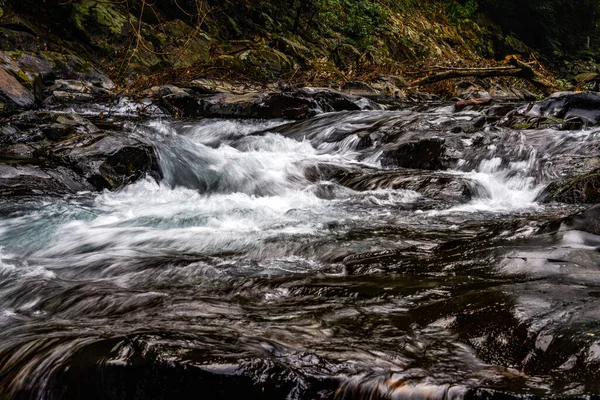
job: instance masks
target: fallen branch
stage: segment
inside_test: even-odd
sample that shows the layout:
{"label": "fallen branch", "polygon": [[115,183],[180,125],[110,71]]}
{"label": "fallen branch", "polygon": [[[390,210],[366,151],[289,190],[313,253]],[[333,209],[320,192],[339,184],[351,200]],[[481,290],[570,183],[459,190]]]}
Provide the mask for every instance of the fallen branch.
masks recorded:
{"label": "fallen branch", "polygon": [[450,79],[471,77],[480,78],[511,76],[528,80],[545,94],[549,94],[556,91],[556,87],[551,83],[542,75],[536,71],[528,64],[522,61],[518,60],[516,56],[507,56],[505,60],[506,66],[479,68],[451,68],[438,72],[431,71],[428,75],[411,82],[411,86],[415,87]]}
{"label": "fallen branch", "polygon": [[521,68],[513,67],[508,67],[473,68],[455,69],[447,70],[435,73],[431,72],[426,76],[411,82],[411,86],[420,86],[437,82],[450,79],[472,77],[483,78],[505,76],[520,76],[523,72]]}
{"label": "fallen branch", "polygon": [[545,94],[548,95],[556,91],[558,89],[541,74],[535,70],[528,64],[520,60],[514,55],[510,55],[505,58],[505,63],[513,66],[522,70],[522,78],[526,79],[530,82]]}

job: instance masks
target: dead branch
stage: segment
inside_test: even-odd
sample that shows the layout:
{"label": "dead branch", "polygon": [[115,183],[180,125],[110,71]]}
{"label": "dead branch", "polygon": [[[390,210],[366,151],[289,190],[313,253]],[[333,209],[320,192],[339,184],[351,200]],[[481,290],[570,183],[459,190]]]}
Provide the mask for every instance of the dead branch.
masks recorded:
{"label": "dead branch", "polygon": [[543,76],[528,64],[520,60],[515,56],[507,56],[505,60],[505,66],[478,68],[449,68],[439,72],[430,71],[428,75],[415,80],[411,82],[411,86],[416,87],[450,79],[471,77],[478,78],[484,78],[506,76],[512,76],[528,80],[546,95],[556,91],[556,87]]}

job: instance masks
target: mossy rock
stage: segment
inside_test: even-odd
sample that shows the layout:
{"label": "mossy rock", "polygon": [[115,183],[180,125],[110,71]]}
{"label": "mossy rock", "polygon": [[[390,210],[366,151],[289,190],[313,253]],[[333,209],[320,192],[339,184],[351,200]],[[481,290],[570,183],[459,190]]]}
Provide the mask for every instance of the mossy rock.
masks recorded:
{"label": "mossy rock", "polygon": [[600,169],[596,169],[586,174],[581,175],[569,180],[562,182],[554,182],[549,185],[540,197],[546,202],[558,202],[572,204],[596,204],[600,203]]}
{"label": "mossy rock", "polygon": [[214,40],[204,32],[196,30],[189,25],[180,20],[174,20],[163,24],[161,36],[159,39],[162,43],[160,50],[161,53],[165,53],[165,60],[175,68],[186,68],[196,64],[207,63],[210,59],[209,49]]}
{"label": "mossy rock", "polygon": [[361,57],[361,53],[353,46],[348,44],[343,44],[334,49],[331,56],[336,66],[342,70],[347,70],[357,66]]}
{"label": "mossy rock", "polygon": [[94,0],[81,0],[72,4],[71,20],[74,26],[87,41],[91,45],[107,54],[118,53],[117,48],[121,46],[121,42],[130,32],[130,22],[137,22],[132,15],[122,11],[114,5],[108,2],[98,2]]}
{"label": "mossy rock", "polygon": [[531,49],[521,41],[510,35],[505,37],[505,42],[508,48],[512,50],[512,54],[527,54],[531,52]]}
{"label": "mossy rock", "polygon": [[119,35],[123,33],[128,22],[128,17],[122,13],[113,5],[107,2],[98,2],[94,0],[81,0],[73,4],[72,19],[78,29],[85,32],[91,28],[88,24],[91,22],[106,28],[114,35]]}
{"label": "mossy rock", "polygon": [[240,53],[237,57],[243,67],[252,69],[256,72],[263,71],[266,75],[271,74],[274,76],[280,76],[283,72],[288,70],[291,68],[291,64],[288,58],[282,53],[276,50],[271,49],[269,50],[248,50]]}
{"label": "mossy rock", "polygon": [[276,40],[276,45],[278,50],[285,55],[294,58],[300,65],[306,66],[313,55],[309,48],[293,40],[281,37]]}

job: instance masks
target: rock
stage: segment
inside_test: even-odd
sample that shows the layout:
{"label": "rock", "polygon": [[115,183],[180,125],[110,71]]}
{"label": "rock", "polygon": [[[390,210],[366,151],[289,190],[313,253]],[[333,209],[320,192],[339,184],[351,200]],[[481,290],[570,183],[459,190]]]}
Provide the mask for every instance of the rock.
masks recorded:
{"label": "rock", "polygon": [[92,190],[93,187],[72,170],[66,167],[42,166],[27,164],[12,163],[14,164],[0,164],[0,197],[17,196],[60,195],[70,194],[82,191]]}
{"label": "rock", "polygon": [[244,351],[233,356],[231,350],[215,350],[199,339],[189,338],[182,342],[162,335],[139,335],[126,338],[106,339],[87,344],[72,354],[52,376],[52,380],[48,386],[55,389],[48,391],[48,400],[74,400],[84,398],[92,400],[145,399],[177,399],[186,400],[198,398],[198,388],[202,387],[203,397],[213,399],[237,399],[244,398],[269,400],[290,398],[303,399],[331,398],[338,385],[337,379],[306,372],[296,366],[312,362],[320,366],[329,366],[327,362],[314,355],[302,355],[290,356],[297,364],[292,364],[287,357],[277,357],[265,353]]}
{"label": "rock", "polygon": [[133,21],[133,16],[122,13],[113,3],[100,3],[93,0],[82,0],[71,4],[71,22],[84,40],[99,50],[103,50],[112,53],[112,49],[109,44],[117,40],[125,40],[129,30],[129,20]]}
{"label": "rock", "polygon": [[395,87],[403,89],[408,88],[412,85],[407,81],[404,77],[396,75],[389,75],[379,74],[378,77],[378,81],[389,83],[395,86]]}
{"label": "rock", "polygon": [[558,202],[572,204],[595,204],[600,203],[600,169],[596,169],[588,173],[560,182],[553,182],[538,196],[538,201],[549,202]]}
{"label": "rock", "polygon": [[361,53],[353,46],[349,44],[341,44],[332,52],[331,56],[336,66],[342,70],[348,70],[352,68],[356,68],[358,64],[361,57]]}
{"label": "rock", "polygon": [[304,67],[308,65],[309,61],[312,57],[311,51],[306,47],[297,42],[286,38],[281,37],[276,40],[276,46],[279,51],[287,56],[291,57]]}
{"label": "rock", "polygon": [[360,96],[364,97],[373,96],[377,96],[381,94],[378,90],[375,89],[371,86],[363,82],[357,81],[349,81],[344,84],[341,89],[342,92],[355,96]]}
{"label": "rock", "polygon": [[598,91],[600,88],[600,74],[596,72],[585,72],[574,76],[573,80],[576,86],[576,87],[587,90]]}
{"label": "rock", "polygon": [[186,95],[191,94],[191,90],[172,85],[167,84],[167,85],[158,86],[154,86],[142,93],[143,97],[152,97],[157,98],[164,97],[170,95]]}
{"label": "rock", "polygon": [[35,107],[36,100],[33,94],[17,81],[18,80],[2,68],[0,68],[0,115],[7,115],[12,114]]}
{"label": "rock", "polygon": [[456,86],[454,95],[464,100],[467,100],[483,98],[489,98],[493,96],[480,85],[468,81],[464,81],[457,84]]}
{"label": "rock", "polygon": [[170,113],[178,116],[197,117],[252,118],[280,118],[297,120],[309,118],[323,112],[344,111],[367,109],[376,109],[380,107],[369,100],[347,95],[330,89],[320,89],[304,88],[295,91],[278,93],[254,93],[238,94],[224,93],[208,96],[193,95],[188,93],[175,93],[162,97],[163,107]]}
{"label": "rock", "polygon": [[360,104],[360,98],[355,96],[347,95],[334,90],[323,88],[320,89],[304,88],[297,91],[302,94],[314,98],[318,105],[323,112],[350,111],[365,109],[376,109],[375,104],[365,99],[364,105]]}
{"label": "rock", "polygon": [[69,140],[65,140],[43,150],[42,154],[52,162],[70,166],[75,171],[85,178],[92,186],[98,190],[108,189],[113,190],[132,182],[148,174],[156,177],[160,176],[157,158],[153,147],[124,133],[110,132],[104,132],[96,134],[72,136]]}
{"label": "rock", "polygon": [[[64,114],[45,112],[38,113],[30,112],[9,119],[7,124],[10,129],[5,128],[0,143],[0,156],[19,156],[19,169],[27,172],[20,175],[34,176],[27,181],[44,179],[42,187],[48,188],[44,192],[61,193],[73,192],[73,187],[99,190],[108,189],[113,190],[147,175],[158,178],[161,174],[154,148],[128,132],[102,131],[83,117],[73,114]],[[14,186],[11,180],[3,182],[10,187]]]}
{"label": "rock", "polygon": [[580,119],[585,125],[592,126],[600,124],[600,94],[585,92],[560,92],[554,94],[548,98],[534,104],[525,114],[529,116],[538,117],[548,117],[561,119],[566,121]]}
{"label": "rock", "polygon": [[600,205],[595,205],[582,212],[568,217],[561,221],[565,225],[567,229],[571,229],[583,231],[596,235],[600,235]]}
{"label": "rock", "polygon": [[144,33],[147,37],[150,43],[157,43],[155,50],[159,50],[169,65],[174,68],[187,68],[191,66],[208,62],[210,59],[209,49],[214,40],[204,32],[193,27],[185,23],[179,19],[168,21],[161,24],[161,29],[157,30],[152,27],[148,27]]}
{"label": "rock", "polygon": [[422,170],[417,172],[400,169],[385,171],[378,171],[365,168],[357,168],[351,169],[333,164],[323,163],[315,166],[311,166],[305,170],[305,175],[309,181],[314,182],[326,181],[335,182],[345,187],[359,192],[383,189],[390,190],[396,190],[401,189],[414,191],[430,199],[441,200],[445,202],[462,203],[470,200],[473,196],[473,186],[469,181],[457,175]]}
{"label": "rock", "polygon": [[252,85],[253,84],[237,84],[214,79],[197,79],[185,84],[184,87],[190,89],[194,92],[200,94],[210,94],[227,93],[238,94],[257,93],[264,92],[264,88]]}
{"label": "rock", "polygon": [[74,103],[82,103],[91,102],[99,99],[99,97],[111,97],[112,93],[104,88],[95,86],[89,82],[72,80],[56,80],[52,88],[52,94],[44,100],[44,104],[49,105],[57,105]]}
{"label": "rock", "polygon": [[291,63],[284,54],[276,50],[271,49],[267,50],[247,50],[241,53],[237,57],[240,62],[241,62],[240,67],[248,73],[248,68],[254,69],[255,74],[259,75],[263,74],[268,78],[280,76],[283,72],[291,69]]}
{"label": "rock", "polygon": [[49,51],[41,51],[36,53],[14,52],[7,53],[22,70],[29,74],[40,74],[42,78],[43,83],[48,86],[54,84],[55,80],[61,80],[81,82],[87,86],[95,87],[100,89],[109,90],[115,89],[115,83],[104,74],[99,71],[90,63],[76,56],[69,54],[65,54]]}
{"label": "rock", "polygon": [[444,139],[438,138],[431,138],[394,145],[388,146],[385,148],[381,157],[381,164],[385,167],[399,167],[417,169],[434,170],[448,168],[448,162],[445,158],[445,143]]}

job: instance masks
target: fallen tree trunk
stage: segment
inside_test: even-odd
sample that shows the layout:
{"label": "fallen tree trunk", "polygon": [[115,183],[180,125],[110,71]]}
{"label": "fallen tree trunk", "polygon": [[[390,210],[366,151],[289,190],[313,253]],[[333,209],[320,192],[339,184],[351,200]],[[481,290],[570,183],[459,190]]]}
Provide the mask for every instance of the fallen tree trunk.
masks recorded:
{"label": "fallen tree trunk", "polygon": [[541,74],[536,71],[529,65],[519,60],[514,56],[508,56],[505,60],[506,66],[482,68],[454,68],[445,70],[438,72],[431,72],[426,76],[411,82],[411,87],[420,86],[450,79],[471,77],[482,78],[509,76],[517,77],[528,80],[545,94],[549,94],[557,90],[552,83],[548,82]]}

